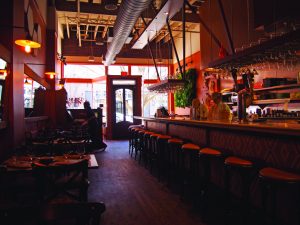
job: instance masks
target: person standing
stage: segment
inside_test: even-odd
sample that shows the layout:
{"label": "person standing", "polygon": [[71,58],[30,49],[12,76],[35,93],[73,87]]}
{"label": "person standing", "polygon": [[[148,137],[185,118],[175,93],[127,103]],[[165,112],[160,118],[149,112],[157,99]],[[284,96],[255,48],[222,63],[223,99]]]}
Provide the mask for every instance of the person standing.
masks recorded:
{"label": "person standing", "polygon": [[102,142],[102,138],[100,137],[99,126],[97,119],[92,109],[91,108],[90,103],[87,101],[84,102],[84,107],[86,115],[86,121],[81,125],[83,126],[87,125],[88,131],[88,133],[92,142],[92,148],[93,150],[99,148]]}
{"label": "person standing", "polygon": [[231,117],[231,113],[230,109],[228,105],[222,102],[222,94],[218,92],[216,92],[212,94],[212,99],[214,103],[209,109],[208,118],[210,120],[229,121],[230,121]]}

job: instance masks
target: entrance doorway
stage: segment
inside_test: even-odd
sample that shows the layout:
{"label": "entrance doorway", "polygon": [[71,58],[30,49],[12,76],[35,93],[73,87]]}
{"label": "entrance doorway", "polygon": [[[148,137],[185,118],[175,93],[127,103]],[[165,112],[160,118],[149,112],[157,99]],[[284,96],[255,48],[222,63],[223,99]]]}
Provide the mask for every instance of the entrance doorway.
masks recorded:
{"label": "entrance doorway", "polygon": [[128,139],[128,127],[133,124],[136,124],[138,121],[133,118],[133,116],[141,116],[141,77],[139,76],[130,77],[114,76],[108,76],[108,86],[107,90],[108,90],[107,100],[108,104],[107,125],[107,139]]}

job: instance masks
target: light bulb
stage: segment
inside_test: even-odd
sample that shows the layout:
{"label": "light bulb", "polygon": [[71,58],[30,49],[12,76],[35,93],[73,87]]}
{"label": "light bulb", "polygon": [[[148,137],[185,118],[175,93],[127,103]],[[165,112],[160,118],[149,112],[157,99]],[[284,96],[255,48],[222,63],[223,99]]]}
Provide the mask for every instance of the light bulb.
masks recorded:
{"label": "light bulb", "polygon": [[26,53],[30,53],[31,51],[31,47],[28,45],[25,46],[25,51]]}
{"label": "light bulb", "polygon": [[3,73],[4,79],[7,75],[7,72],[6,71]]}
{"label": "light bulb", "polygon": [[54,75],[52,73],[50,76],[50,79],[54,79]]}

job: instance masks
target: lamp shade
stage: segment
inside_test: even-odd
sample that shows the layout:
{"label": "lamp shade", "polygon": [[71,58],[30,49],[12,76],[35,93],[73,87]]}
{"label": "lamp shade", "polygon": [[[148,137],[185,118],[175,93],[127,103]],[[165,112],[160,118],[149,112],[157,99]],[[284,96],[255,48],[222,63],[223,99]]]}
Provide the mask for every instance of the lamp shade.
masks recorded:
{"label": "lamp shade", "polygon": [[31,48],[40,48],[41,46],[41,44],[37,42],[31,40],[25,39],[17,39],[19,40],[15,40],[15,44],[19,45],[20,46],[25,47],[25,50],[28,54],[31,50]]}

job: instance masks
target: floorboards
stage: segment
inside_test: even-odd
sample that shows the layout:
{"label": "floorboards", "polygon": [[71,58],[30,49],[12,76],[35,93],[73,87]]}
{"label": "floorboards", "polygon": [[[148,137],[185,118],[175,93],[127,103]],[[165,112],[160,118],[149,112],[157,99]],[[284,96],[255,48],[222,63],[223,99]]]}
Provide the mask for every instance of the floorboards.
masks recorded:
{"label": "floorboards", "polygon": [[168,189],[166,185],[159,182],[156,177],[150,174],[150,172],[128,155],[128,141],[106,141],[108,147],[105,152],[96,153],[97,160],[100,165],[98,169],[90,170],[89,175],[91,183],[89,190],[89,201],[103,201],[106,205],[106,211],[103,215],[101,221],[101,225],[193,225],[204,225],[201,220],[197,212],[193,210],[192,205],[182,201],[179,196]]}

